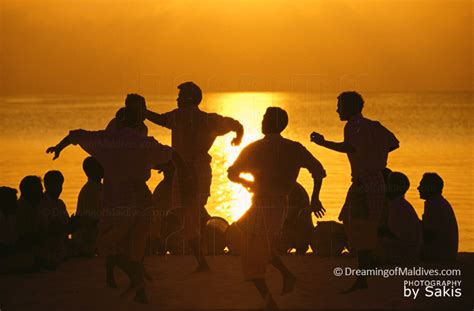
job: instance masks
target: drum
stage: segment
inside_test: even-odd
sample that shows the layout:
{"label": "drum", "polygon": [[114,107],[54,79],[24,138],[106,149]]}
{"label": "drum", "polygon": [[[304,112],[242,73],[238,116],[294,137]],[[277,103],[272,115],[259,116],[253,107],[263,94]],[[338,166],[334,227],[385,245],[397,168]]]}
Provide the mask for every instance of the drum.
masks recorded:
{"label": "drum", "polygon": [[227,229],[225,233],[225,238],[227,247],[229,251],[229,254],[234,255],[239,255],[241,242],[242,242],[242,233],[239,227],[237,222],[233,222]]}
{"label": "drum", "polygon": [[189,250],[187,248],[187,244],[184,238],[183,232],[178,216],[170,213],[164,219],[162,223],[162,229],[163,245],[165,252],[168,252],[173,255],[184,255],[189,253]]}
{"label": "drum", "polygon": [[282,230],[282,235],[279,247],[279,251],[282,253],[287,253],[296,248],[296,254],[303,255],[307,252],[312,232],[314,228],[312,221],[309,196],[304,188],[301,184],[296,183],[289,196],[289,202],[287,218],[285,220]]}
{"label": "drum", "polygon": [[211,217],[207,222],[205,227],[203,231],[203,236],[204,244],[206,248],[206,253],[209,255],[220,255],[225,253],[226,244],[226,231],[228,230],[229,226],[228,222],[224,218],[220,217]]}

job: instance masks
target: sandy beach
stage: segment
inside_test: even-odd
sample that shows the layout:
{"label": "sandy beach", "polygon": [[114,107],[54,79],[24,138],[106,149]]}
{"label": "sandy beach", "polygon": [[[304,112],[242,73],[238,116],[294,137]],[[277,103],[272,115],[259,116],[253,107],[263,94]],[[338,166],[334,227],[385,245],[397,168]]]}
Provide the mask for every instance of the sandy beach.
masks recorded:
{"label": "sandy beach", "polygon": [[[43,271],[38,273],[18,275],[3,275],[0,279],[0,310],[7,310],[147,310],[166,309],[170,310],[221,309],[258,309],[262,304],[256,291],[251,284],[243,281],[240,265],[240,256],[217,256],[208,258],[213,272],[195,274],[193,257],[187,256],[169,256],[146,257],[146,268],[156,278],[147,285],[149,305],[141,305],[118,297],[126,287],[128,282],[124,274],[116,272],[119,289],[110,289],[105,287],[105,275],[103,267],[104,258],[73,258],[62,264],[57,271]],[[474,253],[461,253],[457,263],[451,265],[423,264],[424,268],[459,268],[463,276],[448,277],[444,280],[461,280],[462,295],[458,298],[425,298],[421,293],[417,299],[403,297],[403,280],[444,279],[431,277],[412,277],[402,276],[385,278],[381,277],[372,277],[369,281],[370,289],[349,294],[341,294],[351,283],[353,277],[335,277],[332,270],[336,267],[355,267],[355,259],[343,257],[333,258],[323,258],[311,255],[303,256],[290,255],[284,256],[284,260],[296,275],[298,279],[295,291],[285,296],[279,296],[281,281],[276,269],[269,267],[267,273],[268,284],[277,302],[281,309],[430,309],[460,309],[473,310]]]}

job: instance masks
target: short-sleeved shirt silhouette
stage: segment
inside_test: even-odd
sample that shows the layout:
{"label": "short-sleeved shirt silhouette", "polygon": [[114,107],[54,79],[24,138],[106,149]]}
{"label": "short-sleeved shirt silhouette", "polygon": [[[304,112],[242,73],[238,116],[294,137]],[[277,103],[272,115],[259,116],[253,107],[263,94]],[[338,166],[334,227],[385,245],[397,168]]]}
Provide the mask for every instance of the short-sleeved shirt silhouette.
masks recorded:
{"label": "short-sleeved shirt silhouette", "polygon": [[[224,135],[231,131],[240,125],[239,122],[229,117],[225,117],[215,113],[208,113],[201,110],[196,106],[187,106],[189,107],[175,109],[162,115],[166,120],[163,126],[172,130],[172,147],[187,163],[190,169],[193,169],[197,178],[198,207],[204,207],[210,194],[210,189],[212,180],[211,157],[208,152],[217,137]],[[175,209],[181,207],[179,191],[176,178],[174,178],[172,204]]]}
{"label": "short-sleeved shirt silhouette", "polygon": [[388,153],[399,146],[399,142],[394,134],[377,121],[370,120],[362,116],[362,114],[357,114],[350,119],[346,124],[344,130],[344,141],[353,147],[356,151],[348,153],[348,157],[350,164],[353,178],[367,173],[375,171],[381,171],[387,166]]}
{"label": "short-sleeved shirt silhouette", "polygon": [[422,226],[424,231],[432,231],[435,235],[433,240],[423,245],[425,252],[430,259],[448,260],[455,259],[458,248],[458,228],[456,218],[453,210],[449,202],[440,194],[425,201],[424,208],[424,212],[422,218]]}
{"label": "short-sleeved shirt silhouette", "polygon": [[297,142],[285,138],[278,134],[270,134],[244,148],[236,161],[229,169],[229,172],[233,170],[252,174],[254,178],[253,186],[252,190],[255,195],[274,196],[288,196],[295,185],[299,172],[300,168],[306,168],[312,174],[313,178],[320,179],[325,177],[326,173],[322,165],[304,146]]}
{"label": "short-sleeved shirt silhouette", "polygon": [[103,188],[104,208],[115,207],[127,207],[131,205],[136,204],[137,200],[138,191],[142,191],[146,186],[145,182],[150,178],[150,172],[152,168],[158,164],[170,161],[172,154],[172,148],[159,143],[152,137],[145,137],[133,129],[127,128],[123,128],[115,130],[89,131],[83,130],[71,131],[69,136],[72,144],[78,144],[88,153],[99,161],[104,169],[104,183]]}
{"label": "short-sleeved shirt silhouette", "polygon": [[172,147],[182,156],[185,161],[200,161],[211,162],[211,157],[208,152],[217,137],[226,134],[236,128],[241,123],[229,117],[225,117],[215,113],[208,113],[201,110],[196,106],[192,106],[184,108],[179,108],[161,115],[166,119],[164,126],[172,130]]}
{"label": "short-sleeved shirt silhouette", "polygon": [[241,260],[245,278],[249,280],[264,277],[266,265],[275,254],[278,239],[287,215],[288,203],[288,197],[291,191],[295,187],[300,168],[307,168],[315,179],[323,179],[326,175],[325,170],[319,161],[300,143],[287,139],[278,134],[270,134],[244,148],[235,162],[228,170],[230,174],[251,173],[254,178],[252,189],[254,193],[251,207],[237,222],[238,228],[242,233],[240,238],[241,244]]}

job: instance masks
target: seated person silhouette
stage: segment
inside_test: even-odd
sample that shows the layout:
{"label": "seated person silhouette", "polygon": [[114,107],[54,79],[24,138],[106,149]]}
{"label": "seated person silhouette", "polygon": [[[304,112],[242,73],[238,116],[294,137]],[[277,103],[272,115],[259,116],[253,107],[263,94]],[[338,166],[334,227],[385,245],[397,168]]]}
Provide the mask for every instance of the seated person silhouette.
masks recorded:
{"label": "seated person silhouette", "polygon": [[20,198],[18,199],[17,222],[17,230],[19,241],[19,245],[24,249],[32,249],[38,246],[41,240],[40,231],[40,213],[39,206],[43,196],[43,186],[40,177],[34,176],[27,176],[22,179],[19,187],[20,189]]}
{"label": "seated person silhouette", "polygon": [[136,94],[128,94],[125,100],[125,106],[121,108],[117,111],[115,116],[109,123],[106,128],[106,130],[117,129],[117,127],[120,127],[123,122],[125,115],[125,107],[132,110],[134,114],[136,114],[138,118],[138,121],[134,128],[143,136],[148,136],[148,128],[144,123],[146,115],[146,105],[145,98],[140,95]]}
{"label": "seated person silhouette", "polygon": [[[291,292],[294,288],[296,278],[283,263],[276,250],[288,207],[288,196],[295,185],[300,168],[305,168],[312,174],[314,185],[311,201],[311,208],[319,217],[324,210],[320,201],[319,196],[322,180],[326,175],[322,165],[304,146],[297,142],[284,138],[281,134],[288,124],[288,116],[285,110],[278,107],[268,107],[262,121],[262,131],[264,138],[253,143],[244,148],[234,163],[228,170],[228,178],[232,181],[240,184],[254,193],[250,209],[237,221],[241,232],[241,244],[239,248],[241,256],[241,262],[245,278],[253,283],[265,301],[265,307],[271,309],[277,307],[265,281],[265,266],[270,263],[279,270],[283,278],[283,286],[281,294]],[[250,173],[254,178],[253,182],[241,177],[241,173]]]}
{"label": "seated person silhouette", "polygon": [[193,207],[186,207],[182,202],[182,196],[179,192],[179,181],[175,176],[172,189],[172,208],[180,211],[180,216],[184,234],[195,257],[198,265],[196,272],[210,270],[201,247],[201,240],[203,225],[209,220],[210,216],[205,208],[209,197],[212,178],[211,159],[209,151],[217,137],[222,136],[230,132],[236,132],[236,137],[231,141],[234,146],[240,145],[244,131],[243,127],[237,120],[214,113],[210,113],[200,110],[199,106],[202,100],[202,91],[194,82],[186,82],[178,85],[179,93],[176,100],[178,108],[168,112],[160,114],[147,110],[147,120],[171,130],[172,140],[172,146],[183,158],[190,170],[194,171],[196,178],[195,188],[198,195],[192,203]]}
{"label": "seated person silhouette", "polygon": [[0,206],[0,274],[22,272],[33,272],[38,270],[36,263],[35,257],[31,249],[26,249],[21,247],[18,242],[18,237],[16,217],[17,211],[17,190],[9,187],[0,187],[0,202],[2,203]]}
{"label": "seated person silhouette", "polygon": [[379,237],[382,255],[388,263],[399,264],[415,263],[419,260],[421,252],[421,223],[412,205],[405,199],[405,195],[410,186],[407,176],[399,172],[393,172],[388,176],[387,189],[387,217],[386,222],[387,228],[390,234]]}
{"label": "seated person silhouette", "polygon": [[[146,137],[136,131],[141,118],[133,108],[126,107],[123,119],[117,128],[99,131],[78,130],[72,131],[57,145],[47,149],[47,153],[54,153],[54,159],[58,158],[62,150],[71,144],[76,144],[100,162],[104,170],[103,201],[103,212],[100,218],[97,242],[98,251],[101,256],[106,256],[107,268],[116,265],[127,274],[131,282],[130,286],[122,295],[126,297],[135,295],[135,302],[147,303],[147,297],[145,292],[143,260],[148,239],[152,208],[152,195],[146,183],[150,176],[151,170],[158,164],[173,160],[174,164],[180,168],[179,173],[187,176],[181,176],[182,186],[182,191],[189,189],[187,182],[191,176],[187,170],[181,158],[171,147],[160,144],[152,137]],[[111,275],[107,269],[107,285],[114,287],[108,278]]]}
{"label": "seated person silhouette", "polygon": [[44,177],[45,192],[39,205],[40,215],[40,227],[44,235],[39,252],[39,256],[43,264],[46,268],[54,270],[67,256],[66,242],[69,231],[69,215],[67,211],[65,203],[59,198],[61,194],[64,181],[64,177],[60,171],[53,170],[47,172]]}
{"label": "seated person silhouette", "polygon": [[422,218],[423,241],[422,250],[422,259],[426,261],[455,261],[457,256],[458,246],[458,227],[455,215],[453,209],[448,201],[444,198],[442,194],[444,183],[441,177],[435,173],[425,173],[420,182],[418,189],[421,199],[425,200],[424,211]]}
{"label": "seated person silhouette", "polygon": [[0,187],[0,203],[1,201],[0,210],[0,257],[3,257],[13,253],[15,251],[15,247],[18,238],[17,233],[16,223],[17,203],[17,190],[7,187]]}
{"label": "seated person silhouette", "polygon": [[72,234],[72,239],[76,249],[75,251],[79,256],[93,257],[96,253],[96,248],[97,226],[102,208],[102,193],[103,189],[102,181],[104,174],[101,164],[93,157],[87,157],[83,162],[83,169],[88,179],[79,193],[76,214],[78,225],[77,231]]}

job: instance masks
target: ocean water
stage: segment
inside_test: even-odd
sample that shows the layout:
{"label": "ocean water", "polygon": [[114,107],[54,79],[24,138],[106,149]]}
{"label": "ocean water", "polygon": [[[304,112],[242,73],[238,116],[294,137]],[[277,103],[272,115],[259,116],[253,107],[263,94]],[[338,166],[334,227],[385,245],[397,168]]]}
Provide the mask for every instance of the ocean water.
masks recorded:
{"label": "ocean water", "polygon": [[[416,188],[424,172],[436,172],[442,176],[445,182],[444,194],[453,206],[459,226],[461,251],[474,251],[473,207],[474,193],[473,162],[473,138],[472,117],[474,110],[472,93],[372,93],[364,95],[365,101],[364,116],[378,120],[395,133],[401,143],[400,149],[390,154],[388,166],[393,170],[405,172],[412,183],[406,197],[414,206],[420,218],[423,212],[423,202],[419,197]],[[351,180],[347,156],[318,147],[309,141],[309,135],[313,130],[324,134],[327,139],[341,141],[344,123],[340,121],[336,112],[336,94],[284,93],[211,93],[205,95],[201,109],[233,117],[241,121],[246,129],[242,147],[231,147],[232,134],[218,138],[210,152],[212,157],[213,181],[207,208],[212,215],[224,217],[230,222],[238,219],[249,206],[251,198],[247,191],[228,181],[226,171],[238,155],[243,146],[261,137],[260,128],[263,114],[267,106],[280,106],[288,111],[290,120],[287,129],[282,133],[286,137],[301,142],[323,163],[328,175],[323,184],[321,199],[328,212],[323,220],[336,220]],[[30,174],[41,176],[47,171],[53,169],[61,170],[66,177],[62,197],[70,213],[75,212],[78,192],[87,179],[82,171],[82,161],[87,155],[78,146],[71,146],[62,153],[59,159],[52,161],[52,156],[45,154],[46,147],[54,145],[72,129],[80,128],[94,130],[103,129],[123,104],[124,96],[97,97],[77,97],[59,96],[0,97],[0,184],[17,188],[22,177]],[[148,108],[160,113],[176,108],[175,95],[147,97]],[[147,122],[149,133],[163,143],[170,144],[170,134],[168,130]],[[312,182],[308,172],[301,171],[298,180],[311,194]],[[154,171],[148,183],[152,190],[163,177]]]}

